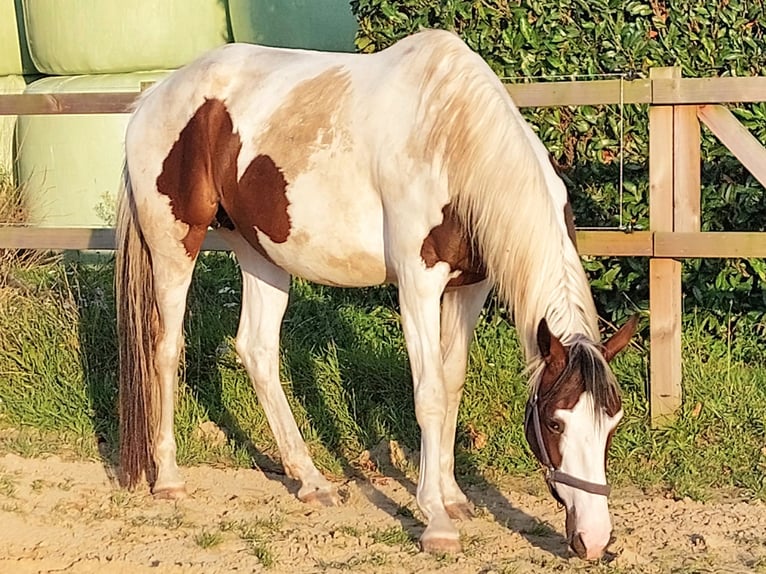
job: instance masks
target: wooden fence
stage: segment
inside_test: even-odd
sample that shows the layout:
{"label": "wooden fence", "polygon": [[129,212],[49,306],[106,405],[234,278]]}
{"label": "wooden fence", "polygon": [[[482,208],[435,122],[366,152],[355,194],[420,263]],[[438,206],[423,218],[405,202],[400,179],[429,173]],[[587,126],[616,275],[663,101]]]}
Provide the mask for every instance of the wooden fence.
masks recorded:
{"label": "wooden fence", "polygon": [[[649,104],[649,126],[650,230],[635,232],[578,230],[578,243],[582,254],[593,256],[641,256],[650,258],[650,408],[653,424],[661,424],[673,416],[681,402],[681,258],[730,257],[766,257],[766,233],[728,232],[700,232],[700,124],[704,124],[735,155],[760,183],[766,187],[766,150],[720,102],[766,102],[766,77],[685,79],[678,68],[652,68],[649,79],[625,81],[619,79],[581,82],[549,82],[507,85],[509,91],[519,107],[538,107],[619,104]],[[110,93],[106,94],[60,94],[0,95],[0,115],[127,113],[137,93]],[[61,249],[114,249],[114,229],[0,227],[0,248]],[[226,248],[223,242],[211,231],[203,249],[217,250]]]}

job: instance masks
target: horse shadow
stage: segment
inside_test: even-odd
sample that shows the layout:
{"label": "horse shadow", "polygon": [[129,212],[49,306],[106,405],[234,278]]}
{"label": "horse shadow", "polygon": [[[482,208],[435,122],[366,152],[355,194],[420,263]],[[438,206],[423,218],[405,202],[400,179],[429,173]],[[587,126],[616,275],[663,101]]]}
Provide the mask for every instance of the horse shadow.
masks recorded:
{"label": "horse shadow", "polygon": [[79,322],[79,344],[81,365],[85,389],[98,451],[106,473],[114,483],[118,483],[118,361],[115,306],[113,290],[113,256],[99,252],[65,252],[62,263],[72,283],[70,287],[77,307]]}
{"label": "horse shadow", "polygon": [[[418,448],[419,432],[415,417],[411,378],[406,351],[401,345],[371,343],[371,336],[358,316],[390,309],[390,316],[385,317],[389,337],[401,339],[395,291],[391,288],[352,290],[325,288],[306,290],[297,282],[293,287],[282,330],[282,372],[291,383],[293,401],[307,414],[320,442],[339,463],[346,482],[353,480],[372,504],[391,515],[412,537],[419,536],[426,525],[375,485],[357,459],[350,459],[344,444],[350,442],[370,455],[380,476],[400,484],[415,501],[416,487],[412,474],[386,460],[388,453],[381,446],[393,441],[413,453]],[[223,271],[230,287],[222,292],[219,266],[212,264],[208,276],[204,270],[196,273],[190,292],[185,331],[187,342],[182,366],[187,387],[209,419],[221,429],[235,448],[243,450],[256,467],[296,495],[299,485],[286,476],[279,461],[258,447],[241,420],[222,400],[225,382],[220,369],[220,356],[229,349],[238,324],[239,306],[226,303],[235,303],[241,290],[237,266],[225,265]],[[108,475],[116,480],[118,464],[118,368],[113,290],[113,260],[103,255],[94,262],[83,256],[76,256],[80,318],[80,343],[86,389],[102,462]],[[551,529],[540,529],[540,521],[512,504],[497,486],[486,480],[474,462],[459,466],[458,480],[474,504],[493,516],[495,522],[526,538],[530,544],[554,555],[564,555],[567,546],[565,538]],[[336,366],[329,383],[320,381],[328,375],[320,372],[318,356]],[[216,309],[214,326],[209,323],[211,309]],[[333,417],[339,410],[347,416]],[[415,469],[417,460],[409,462]]]}
{"label": "horse shadow", "polygon": [[[72,277],[72,291],[78,311],[80,356],[86,394],[99,455],[106,473],[115,484],[119,484],[119,392],[118,388],[119,370],[116,324],[116,309],[113,286],[114,282],[114,256],[101,252],[66,252],[63,261],[68,276]],[[222,405],[219,398],[222,390],[222,380],[216,365],[216,357],[225,339],[222,333],[236,328],[236,316],[222,313],[211,337],[202,336],[204,329],[191,318],[187,318],[185,329],[187,344],[181,366],[182,377],[186,378],[193,393],[215,423],[226,430],[235,444],[243,448],[256,466],[267,472],[280,472],[281,465],[259,450],[231,414]],[[194,281],[189,296],[190,302],[209,304],[211,297],[221,297],[208,285],[199,285],[200,281]],[[195,383],[200,380],[204,380],[203,386]]]}
{"label": "horse shadow", "polygon": [[[396,290],[392,286],[362,289],[319,288],[320,296],[301,289],[292,290],[282,335],[282,369],[292,382],[293,394],[304,409],[322,418],[317,427],[322,441],[342,464],[344,476],[370,486],[363,491],[372,504],[389,513],[410,533],[419,535],[426,525],[409,513],[402,513],[401,506],[372,485],[356,460],[349,460],[341,446],[349,434],[348,423],[341,418],[321,417],[320,413],[339,412],[339,396],[353,403],[349,409],[357,426],[366,429],[382,427],[382,432],[357,435],[357,444],[371,454],[376,472],[396,482],[408,492],[414,505],[416,485],[412,470],[416,471],[418,463],[419,431],[416,421],[409,360],[401,337]],[[532,545],[553,555],[564,556],[568,554],[568,544],[564,536],[514,505],[496,485],[486,479],[474,461],[459,463],[458,481],[481,513],[489,513],[496,523],[522,536]],[[392,328],[383,334],[402,343],[381,345],[371,341],[359,314],[384,314],[383,323]],[[318,382],[322,375],[317,373],[314,359],[318,350],[324,350],[337,369],[336,376],[341,393],[334,392]]]}

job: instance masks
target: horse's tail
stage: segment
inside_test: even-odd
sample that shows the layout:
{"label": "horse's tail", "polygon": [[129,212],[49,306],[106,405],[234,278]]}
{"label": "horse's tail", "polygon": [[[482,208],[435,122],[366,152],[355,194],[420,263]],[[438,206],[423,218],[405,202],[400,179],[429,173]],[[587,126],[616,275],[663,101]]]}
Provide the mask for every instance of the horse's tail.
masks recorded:
{"label": "horse's tail", "polygon": [[144,477],[150,482],[154,479],[153,449],[157,419],[157,380],[155,366],[155,345],[159,329],[159,319],[155,295],[151,256],[136,214],[136,204],[128,169],[126,164],[123,168],[123,190],[118,208],[116,265],[115,274],[119,360],[119,389],[120,451],[121,479],[127,488],[134,488]]}

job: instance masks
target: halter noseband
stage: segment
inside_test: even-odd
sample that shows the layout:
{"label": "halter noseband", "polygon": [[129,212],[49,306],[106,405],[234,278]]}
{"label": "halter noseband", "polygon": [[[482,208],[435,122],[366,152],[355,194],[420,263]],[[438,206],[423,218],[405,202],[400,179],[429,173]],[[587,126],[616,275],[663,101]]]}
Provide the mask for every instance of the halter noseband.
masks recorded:
{"label": "halter noseband", "polygon": [[539,404],[537,392],[534,395],[530,400],[529,409],[525,418],[525,425],[529,424],[530,415],[533,428],[538,445],[541,463],[544,467],[545,471],[545,481],[555,498],[563,504],[555,489],[555,483],[564,484],[591,494],[608,497],[611,491],[611,487],[607,484],[598,484],[575,477],[558,469],[553,465],[543,440],[539,411]]}

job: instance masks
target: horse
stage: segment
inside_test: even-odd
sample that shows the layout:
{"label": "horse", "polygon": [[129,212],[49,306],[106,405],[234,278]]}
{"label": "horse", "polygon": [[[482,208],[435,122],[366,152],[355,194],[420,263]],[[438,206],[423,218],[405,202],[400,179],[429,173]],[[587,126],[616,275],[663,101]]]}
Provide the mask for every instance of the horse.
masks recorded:
{"label": "horse", "polygon": [[566,509],[568,542],[576,554],[589,560],[603,555],[613,532],[607,503],[606,450],[622,414],[619,388],[608,362],[629,342],[636,325],[632,319],[601,345],[595,306],[575,244],[566,188],[549,161],[549,154],[486,62],[451,31],[423,30],[375,54],[342,54],[231,44],[215,49],[146,90],[137,100],[125,136],[125,162],[117,226],[116,283],[119,360],[120,466],[126,488],[147,480],[155,497],[184,497],[185,484],[176,462],[173,416],[186,296],[207,229],[218,228],[235,254],[242,271],[242,306],[235,346],[276,439],[286,474],[299,482],[298,499],[328,505],[340,503],[334,487],[314,466],[279,380],[279,335],[292,275],[330,286],[357,287],[391,283],[397,286],[403,332],[411,367],[416,417],[422,435],[416,501],[428,523],[419,541],[426,552],[459,552],[462,546],[453,519],[472,517],[474,508],[455,480],[454,466],[456,420],[474,327],[491,288],[510,309],[531,371],[525,435],[544,468],[551,491]]}

